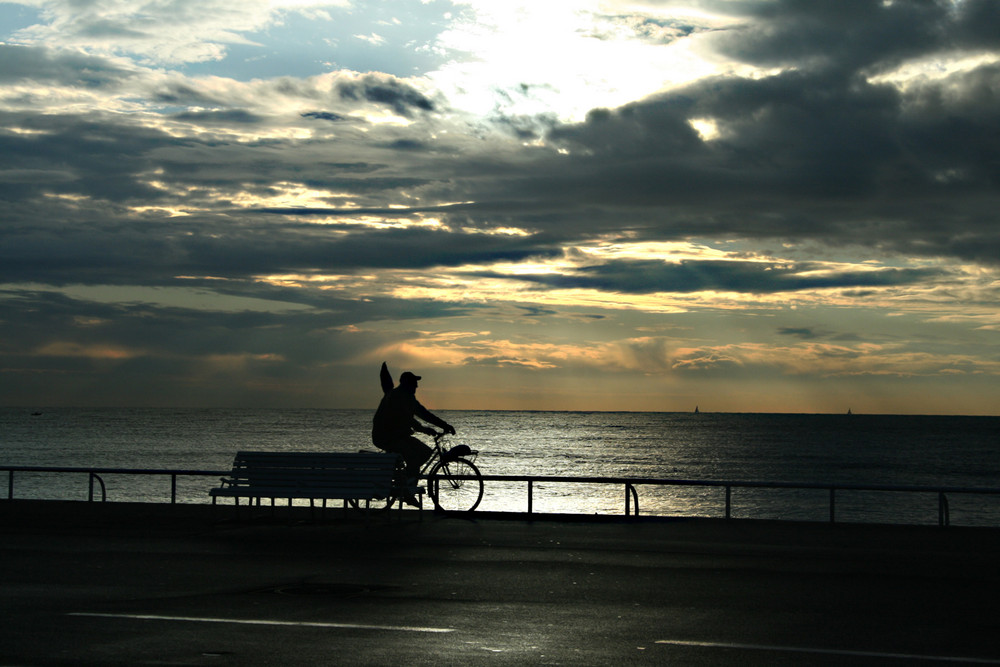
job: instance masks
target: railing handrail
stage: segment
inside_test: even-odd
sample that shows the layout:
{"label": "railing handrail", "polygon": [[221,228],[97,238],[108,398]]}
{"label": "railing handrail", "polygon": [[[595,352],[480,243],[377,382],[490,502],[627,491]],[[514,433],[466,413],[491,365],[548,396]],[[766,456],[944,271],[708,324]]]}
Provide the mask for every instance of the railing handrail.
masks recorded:
{"label": "railing handrail", "polygon": [[186,469],[164,469],[93,467],[83,466],[8,466],[0,465],[0,471],[31,472],[91,473],[102,474],[175,474],[180,475],[203,476],[230,475],[231,469],[221,471]]}

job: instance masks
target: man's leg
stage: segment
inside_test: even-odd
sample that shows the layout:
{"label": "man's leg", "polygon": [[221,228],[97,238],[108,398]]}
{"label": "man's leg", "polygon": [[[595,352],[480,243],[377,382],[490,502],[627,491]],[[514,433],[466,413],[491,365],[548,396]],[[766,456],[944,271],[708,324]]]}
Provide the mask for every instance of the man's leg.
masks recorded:
{"label": "man's leg", "polygon": [[[406,463],[406,468],[405,472],[408,485],[415,486],[421,467],[428,459],[432,453],[432,449],[415,437],[410,437],[399,443],[399,451],[403,456]],[[416,498],[411,494],[403,499],[412,506],[418,506],[419,504]]]}
{"label": "man's leg", "polygon": [[406,473],[408,477],[415,478],[419,475],[421,466],[428,460],[432,453],[431,448],[416,438],[412,436],[399,443],[397,451],[403,455],[406,462]]}

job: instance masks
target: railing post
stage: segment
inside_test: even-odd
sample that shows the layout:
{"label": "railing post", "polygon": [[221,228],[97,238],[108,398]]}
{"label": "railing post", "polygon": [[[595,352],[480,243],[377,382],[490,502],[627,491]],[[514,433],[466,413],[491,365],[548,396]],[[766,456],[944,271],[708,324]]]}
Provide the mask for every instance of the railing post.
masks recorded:
{"label": "railing post", "polygon": [[533,480],[528,480],[528,514],[533,514]]}
{"label": "railing post", "polygon": [[171,473],[171,504],[176,504],[177,477],[176,473]]}
{"label": "railing post", "polygon": [[632,516],[630,515],[639,516],[639,505],[637,492],[633,484],[626,481],[624,490],[625,492],[625,516]]}
{"label": "railing post", "polygon": [[94,479],[100,484],[102,496],[101,501],[106,502],[106,487],[102,478],[97,473],[91,472],[89,474],[89,483],[88,502],[93,502],[94,498]]}
{"label": "railing post", "polygon": [[730,520],[731,516],[731,485],[725,485],[725,518]]}
{"label": "railing post", "polygon": [[950,525],[950,514],[948,500],[944,492],[939,492],[939,526],[943,527]]}
{"label": "railing post", "polygon": [[831,487],[829,491],[829,497],[830,501],[829,506],[829,521],[831,524],[835,523],[835,488]]}
{"label": "railing post", "polygon": [[13,500],[14,478],[14,471],[9,469],[8,474],[8,500]]}
{"label": "railing post", "polygon": [[94,477],[95,475],[92,471],[89,475],[88,496],[88,502],[93,502],[94,498]]}

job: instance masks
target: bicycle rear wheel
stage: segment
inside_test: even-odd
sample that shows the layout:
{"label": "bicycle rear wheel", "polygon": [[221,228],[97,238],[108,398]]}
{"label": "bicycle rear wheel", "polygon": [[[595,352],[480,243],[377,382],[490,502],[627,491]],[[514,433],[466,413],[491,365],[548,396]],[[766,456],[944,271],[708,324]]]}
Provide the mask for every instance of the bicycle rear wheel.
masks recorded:
{"label": "bicycle rear wheel", "polygon": [[473,463],[463,458],[458,458],[450,461],[442,461],[436,464],[428,476],[428,492],[436,509],[451,512],[470,512],[476,509],[481,501],[484,493],[484,486],[481,473]]}

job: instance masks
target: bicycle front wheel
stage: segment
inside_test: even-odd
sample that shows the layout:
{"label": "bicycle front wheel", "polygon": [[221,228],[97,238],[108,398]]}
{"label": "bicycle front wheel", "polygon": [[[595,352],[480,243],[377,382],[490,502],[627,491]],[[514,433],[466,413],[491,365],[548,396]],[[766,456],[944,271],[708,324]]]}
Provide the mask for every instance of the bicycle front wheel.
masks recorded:
{"label": "bicycle front wheel", "polygon": [[450,461],[442,461],[435,465],[428,476],[428,492],[436,509],[451,512],[471,512],[477,508],[483,497],[484,485],[480,471],[472,462],[462,458],[458,458]]}

